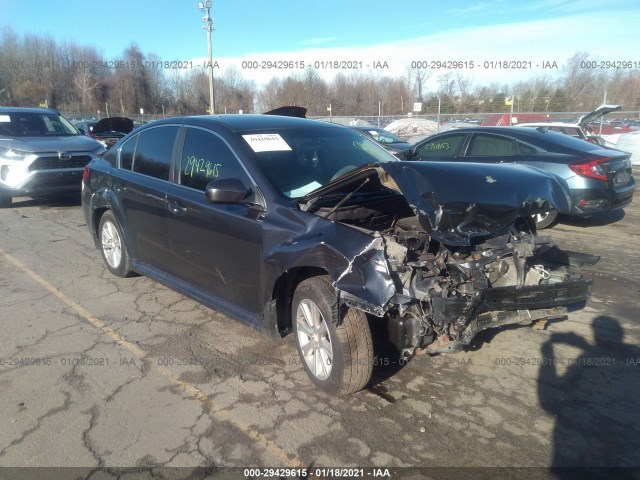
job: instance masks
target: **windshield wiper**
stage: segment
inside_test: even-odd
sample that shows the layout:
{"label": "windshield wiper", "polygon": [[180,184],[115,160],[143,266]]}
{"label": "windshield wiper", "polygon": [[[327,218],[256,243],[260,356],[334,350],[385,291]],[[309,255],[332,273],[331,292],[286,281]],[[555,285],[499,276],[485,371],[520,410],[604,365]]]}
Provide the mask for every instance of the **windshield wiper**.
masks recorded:
{"label": "windshield wiper", "polygon": [[[305,195],[299,199],[299,204],[302,211],[310,211],[316,204],[322,200],[326,200],[327,197],[337,195],[335,191],[316,196],[305,202],[304,200],[315,194],[315,192],[325,189],[330,185],[342,182],[345,176],[354,174],[355,173],[378,164],[374,162],[370,162],[359,167],[331,181],[327,184],[321,186]],[[339,207],[341,205],[360,189],[365,184],[369,181],[369,176],[367,179],[359,186],[342,199],[334,209]],[[330,213],[329,214],[333,213],[333,209]]]}
{"label": "windshield wiper", "polygon": [[327,218],[331,215],[341,206],[346,202],[359,190],[366,184],[370,181],[369,177],[366,177],[364,180],[357,188],[350,192],[339,202],[325,215],[321,215],[325,218]]}

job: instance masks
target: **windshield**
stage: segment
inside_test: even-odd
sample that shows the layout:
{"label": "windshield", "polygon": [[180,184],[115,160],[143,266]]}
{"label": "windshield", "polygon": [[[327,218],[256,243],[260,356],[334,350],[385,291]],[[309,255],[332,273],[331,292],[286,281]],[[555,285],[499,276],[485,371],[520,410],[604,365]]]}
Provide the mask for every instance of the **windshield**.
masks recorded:
{"label": "windshield", "polygon": [[59,114],[51,113],[27,112],[2,112],[0,115],[0,135],[8,137],[31,137],[54,136],[74,136],[80,134],[69,121]]}
{"label": "windshield", "polygon": [[242,138],[246,141],[254,152],[256,159],[256,163],[278,192],[289,198],[299,198],[364,165],[375,163],[400,161],[366,137],[348,128],[303,127],[259,132],[254,131],[241,133]]}
{"label": "windshield", "polygon": [[384,144],[397,143],[406,143],[405,141],[388,132],[383,129],[366,129],[365,131],[375,140],[380,143]]}

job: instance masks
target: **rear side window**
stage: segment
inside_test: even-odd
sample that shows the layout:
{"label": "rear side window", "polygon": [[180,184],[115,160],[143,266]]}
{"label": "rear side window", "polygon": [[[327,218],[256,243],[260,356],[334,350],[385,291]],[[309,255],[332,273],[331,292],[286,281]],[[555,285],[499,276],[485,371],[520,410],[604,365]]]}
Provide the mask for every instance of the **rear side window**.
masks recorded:
{"label": "rear side window", "polygon": [[472,139],[468,151],[467,156],[509,156],[519,154],[517,143],[514,139],[493,135],[475,134]]}
{"label": "rear side window", "polygon": [[212,133],[196,128],[188,128],[186,135],[181,159],[180,176],[179,184],[192,188],[204,191],[208,183],[217,178],[238,178],[243,180],[248,184],[250,183],[246,173],[232,152],[222,139]]}
{"label": "rear side window", "polygon": [[169,178],[173,149],[178,128],[177,126],[167,126],[163,127],[152,128],[144,131],[139,134],[133,164],[133,171],[139,173],[163,180],[168,180]]}
{"label": "rear side window", "polygon": [[436,157],[453,156],[457,154],[467,134],[455,134],[436,138],[427,142],[420,146],[416,151],[417,157],[421,158]]}
{"label": "rear side window", "polygon": [[109,163],[112,167],[116,167],[117,157],[117,150],[113,148],[109,150],[102,156],[103,160]]}
{"label": "rear side window", "polygon": [[134,156],[138,139],[137,134],[136,136],[127,141],[121,148],[120,159],[120,168],[128,170],[132,170],[133,160]]}
{"label": "rear side window", "polygon": [[539,150],[532,146],[521,142],[517,142],[520,152],[520,154],[527,155],[533,154],[539,151]]}

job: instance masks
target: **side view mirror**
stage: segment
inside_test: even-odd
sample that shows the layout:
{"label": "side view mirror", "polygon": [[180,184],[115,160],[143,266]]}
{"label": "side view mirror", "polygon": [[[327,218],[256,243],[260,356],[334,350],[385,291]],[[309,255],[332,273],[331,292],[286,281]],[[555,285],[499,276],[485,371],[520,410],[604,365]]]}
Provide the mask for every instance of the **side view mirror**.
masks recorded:
{"label": "side view mirror", "polygon": [[415,148],[409,148],[411,149],[404,150],[402,153],[402,158],[409,160],[415,157]]}
{"label": "side view mirror", "polygon": [[86,135],[86,133],[83,128],[77,128],[77,129],[82,135]]}
{"label": "side view mirror", "polygon": [[209,203],[241,203],[252,193],[251,189],[246,187],[244,183],[239,178],[231,178],[227,179],[219,179],[209,182],[206,187],[205,196]]}

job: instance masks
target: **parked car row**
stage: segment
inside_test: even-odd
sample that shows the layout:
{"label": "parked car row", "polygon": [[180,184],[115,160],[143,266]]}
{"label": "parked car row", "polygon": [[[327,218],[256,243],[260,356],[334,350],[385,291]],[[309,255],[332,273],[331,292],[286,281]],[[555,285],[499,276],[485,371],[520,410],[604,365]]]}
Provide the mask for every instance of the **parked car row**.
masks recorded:
{"label": "parked car row", "polygon": [[[585,217],[625,207],[631,202],[635,188],[630,157],[628,153],[604,147],[543,128],[485,127],[478,127],[453,130],[431,136],[402,152],[401,157],[407,160],[418,160],[485,163],[515,163],[533,166],[554,174],[566,182],[570,192],[571,208],[568,214],[572,216]],[[559,213],[557,209],[535,215],[537,228],[544,228],[553,224]]]}
{"label": "parked car row", "polygon": [[[546,237],[537,237],[533,217],[551,212],[573,213],[575,208],[596,208],[602,200],[622,206],[632,198],[634,186],[624,154],[543,129],[459,129],[434,136],[411,147],[400,160],[375,142],[374,128],[362,133],[348,127],[305,119],[270,115],[233,115],[171,118],[144,125],[123,136],[106,152],[101,144],[81,134],[56,112],[39,109],[0,111],[0,186],[9,196],[38,194],[40,169],[29,170],[38,157],[53,157],[50,170],[56,174],[77,173],[77,168],[64,165],[60,147],[78,141],[88,153],[82,172],[81,197],[86,224],[108,270],[121,278],[142,273],[200,302],[247,323],[276,339],[292,333],[306,373],[315,385],[332,394],[349,394],[366,386],[372,374],[374,355],[370,322],[382,322],[388,339],[405,361],[420,351],[433,355],[460,351],[485,329],[565,316],[569,305],[576,309],[588,299],[592,281],[581,273],[580,266],[595,263],[599,257],[560,250]],[[31,121],[43,130],[37,135],[25,126]],[[46,184],[55,177],[41,177]]]}
{"label": "parked car row", "polygon": [[[389,151],[404,160],[416,160],[483,163],[517,163],[529,165],[557,175],[567,183],[571,200],[571,208],[567,215],[578,217],[586,217],[623,208],[631,202],[635,189],[635,183],[632,173],[631,154],[605,147],[604,141],[593,132],[590,124],[607,113],[621,110],[621,105],[603,105],[592,112],[582,116],[576,124],[554,122],[520,123],[512,127],[478,127],[454,128],[448,131],[432,135],[414,144],[395,144]],[[560,212],[556,209],[536,214],[534,218],[538,229],[550,227],[555,223]],[[385,148],[385,143],[379,142]]]}

